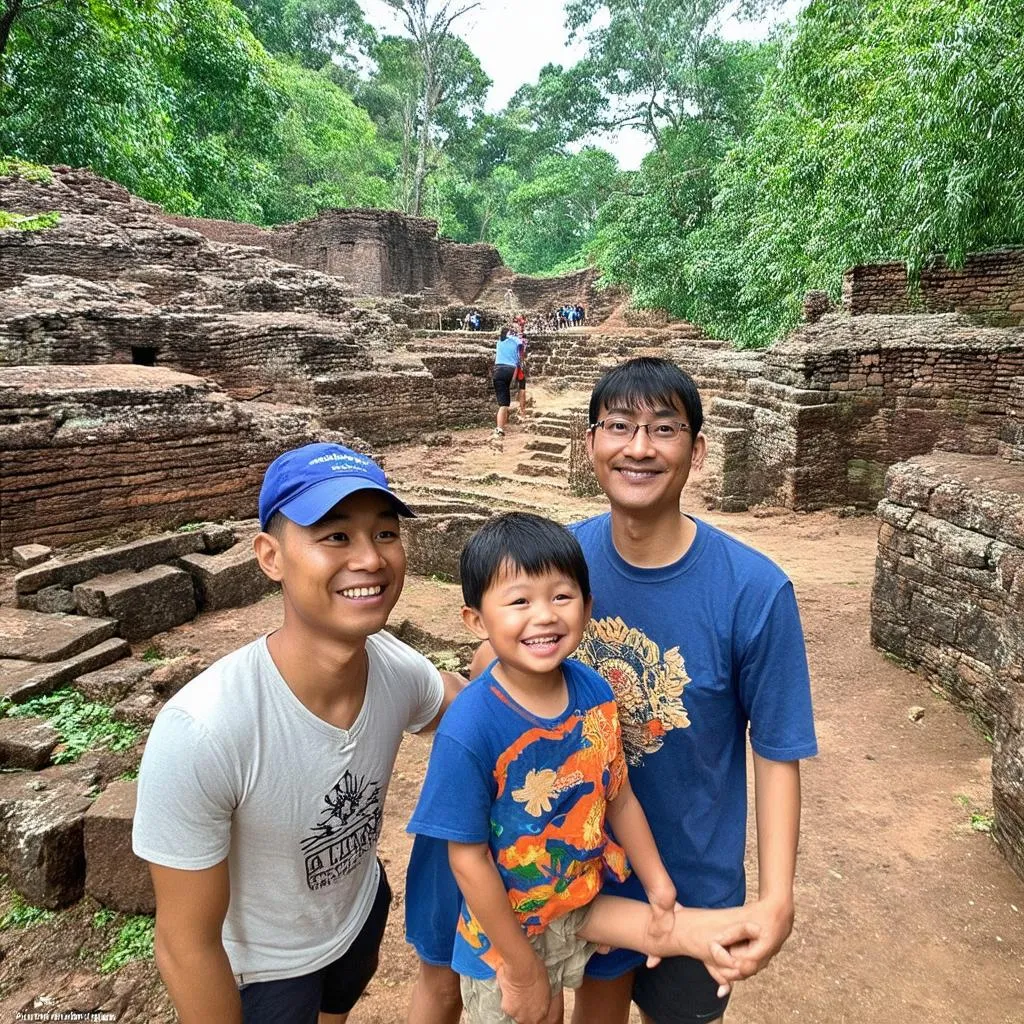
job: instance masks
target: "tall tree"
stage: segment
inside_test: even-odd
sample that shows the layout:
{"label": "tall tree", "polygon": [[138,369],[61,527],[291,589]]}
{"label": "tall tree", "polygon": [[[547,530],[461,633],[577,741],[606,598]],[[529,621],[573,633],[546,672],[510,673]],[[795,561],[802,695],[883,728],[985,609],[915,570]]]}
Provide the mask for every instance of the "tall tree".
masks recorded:
{"label": "tall tree", "polygon": [[372,42],[374,33],[366,22],[358,0],[231,0],[234,4],[246,13],[254,33],[271,53],[289,56],[307,68],[318,70],[336,60],[351,65],[358,54],[367,50]]}
{"label": "tall tree", "polygon": [[451,96],[453,84],[466,81],[468,47],[457,45],[452,33],[452,25],[468,12],[480,6],[479,2],[456,5],[453,0],[445,0],[431,11],[431,0],[385,0],[400,16],[405,29],[415,45],[420,71],[418,86],[417,113],[416,155],[406,211],[417,217],[422,211],[425,182],[431,170],[430,159],[439,109]]}
{"label": "tall tree", "polygon": [[573,34],[586,40],[588,47],[587,67],[609,103],[606,128],[633,126],[646,131],[659,146],[665,131],[678,131],[688,119],[714,117],[715,93],[709,93],[703,70],[714,61],[721,42],[717,33],[724,16],[755,17],[780,4],[779,0],[704,0],[569,0],[566,6],[567,25]]}

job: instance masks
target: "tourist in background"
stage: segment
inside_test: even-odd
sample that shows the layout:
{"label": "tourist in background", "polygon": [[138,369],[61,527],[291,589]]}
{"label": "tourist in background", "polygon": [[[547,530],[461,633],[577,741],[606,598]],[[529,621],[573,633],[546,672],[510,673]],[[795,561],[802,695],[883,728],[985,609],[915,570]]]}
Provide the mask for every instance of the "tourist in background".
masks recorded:
{"label": "tourist in background", "polygon": [[492,380],[498,406],[494,438],[503,438],[508,424],[511,401],[511,386],[520,362],[520,340],[518,336],[511,333],[509,327],[502,327],[497,344]]}

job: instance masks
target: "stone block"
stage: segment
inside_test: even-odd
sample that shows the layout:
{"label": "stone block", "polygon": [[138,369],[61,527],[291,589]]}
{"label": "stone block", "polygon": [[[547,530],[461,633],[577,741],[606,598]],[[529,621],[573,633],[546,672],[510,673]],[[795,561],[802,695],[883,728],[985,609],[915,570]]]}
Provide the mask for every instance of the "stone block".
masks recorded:
{"label": "stone block", "polygon": [[154,666],[142,661],[126,660],[111,666],[81,675],[74,682],[75,688],[91,701],[107,704],[114,704],[123,699],[154,671]]}
{"label": "stone block", "polygon": [[191,575],[195,585],[195,592],[199,608],[206,611],[245,606],[278,589],[278,584],[268,578],[260,569],[251,545],[242,543],[218,554],[196,554],[184,556],[178,563]]}
{"label": "stone block", "polygon": [[0,659],[16,659],[35,662],[56,662],[68,659],[117,634],[117,623],[108,619],[63,615],[50,615],[7,607],[0,607]]}
{"label": "stone block", "polygon": [[441,574],[459,580],[459,555],[468,538],[486,522],[488,517],[482,514],[471,513],[462,515],[421,516],[403,523],[403,537],[407,554],[409,571],[422,575]]}
{"label": "stone block", "polygon": [[143,640],[191,620],[196,614],[195,595],[191,577],[181,569],[159,565],[139,572],[126,571],[100,577],[75,586],[74,593],[77,607],[86,614],[102,614],[119,621],[119,633],[129,641]]}
{"label": "stone block", "polygon": [[34,610],[40,613],[47,614],[63,613],[67,614],[74,613],[76,609],[75,601],[72,591],[60,586],[55,585],[42,589],[34,595]]}
{"label": "stone block", "polygon": [[68,587],[105,575],[129,571],[138,572],[192,553],[206,550],[205,531],[179,532],[141,539],[127,544],[101,549],[70,558],[56,559],[16,574],[15,587],[17,595],[32,594],[45,587],[53,585]]}
{"label": "stone block", "polygon": [[37,565],[50,559],[53,550],[45,545],[33,544],[12,547],[11,556],[11,561],[16,568],[23,569]]}
{"label": "stone block", "polygon": [[127,914],[151,914],[155,912],[155,898],[147,864],[133,854],[131,842],[132,824],[136,806],[136,782],[113,781],[86,812],[84,823],[84,845],[86,868],[85,892],[105,906]]}
{"label": "stone block", "polygon": [[204,525],[201,531],[206,552],[213,554],[225,551],[233,546],[236,541],[235,533],[228,525],[213,523]]}
{"label": "stone block", "polygon": [[208,667],[209,661],[198,653],[177,657],[164,664],[157,666],[149,678],[149,689],[164,701],[168,699]]}
{"label": "stone block", "polygon": [[130,646],[124,639],[113,637],[64,661],[40,663],[19,660],[0,660],[0,697],[7,697],[15,703],[21,703],[37,696],[50,693],[86,673],[102,668],[130,655]]}
{"label": "stone block", "polygon": [[84,890],[85,863],[83,838],[85,813],[91,805],[90,790],[93,779],[91,771],[78,766],[58,766],[29,776],[21,773],[0,775],[0,868],[7,873],[12,886],[28,903],[56,910],[81,898]]}
{"label": "stone block", "polygon": [[26,769],[32,771],[40,770],[49,764],[50,756],[60,740],[58,733],[47,723],[38,719],[4,718],[0,720],[0,769]]}
{"label": "stone block", "polygon": [[159,696],[152,692],[137,692],[130,695],[113,707],[111,714],[115,720],[137,727],[145,729],[151,726],[164,702]]}

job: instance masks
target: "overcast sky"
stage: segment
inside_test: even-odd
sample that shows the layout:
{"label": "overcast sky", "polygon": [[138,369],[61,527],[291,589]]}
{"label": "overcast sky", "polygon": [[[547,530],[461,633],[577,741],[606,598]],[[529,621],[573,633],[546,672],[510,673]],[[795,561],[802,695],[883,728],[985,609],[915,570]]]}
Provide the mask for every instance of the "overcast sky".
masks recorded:
{"label": "overcast sky", "polygon": [[[478,57],[485,71],[493,82],[487,103],[488,110],[501,110],[521,84],[535,81],[542,67],[550,63],[568,66],[580,59],[584,49],[578,44],[569,46],[564,24],[564,4],[558,0],[482,0],[480,7],[470,12],[457,22],[457,30]],[[762,39],[777,21],[791,19],[808,0],[786,0],[779,13],[763,23],[740,23],[732,19],[723,26],[723,37],[734,39]],[[621,131],[616,137],[594,140],[615,154],[624,168],[634,170],[649,147],[645,136],[641,132]],[[393,11],[380,0],[360,0],[368,20],[379,29],[394,33],[399,24]]]}

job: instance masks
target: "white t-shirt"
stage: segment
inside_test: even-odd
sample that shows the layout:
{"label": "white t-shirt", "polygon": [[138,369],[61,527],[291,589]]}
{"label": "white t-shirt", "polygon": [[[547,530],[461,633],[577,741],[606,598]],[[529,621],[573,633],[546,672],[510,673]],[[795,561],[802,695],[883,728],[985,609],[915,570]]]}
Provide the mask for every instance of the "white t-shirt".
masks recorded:
{"label": "white t-shirt", "polygon": [[443,700],[441,675],[427,659],[384,631],[367,638],[368,678],[363,706],[349,731],[332,726],[309,711],[290,690],[269,655],[265,636],[220,660],[187,685],[161,710],[149,735],[140,770],[132,849],[141,859],[172,868],[201,871],[229,858],[231,894],[223,931],[224,945],[238,984],[301,976],[332,962],[347,950],[369,916],[379,879],[376,851],[386,794],[403,731],[417,732],[435,717]]}

